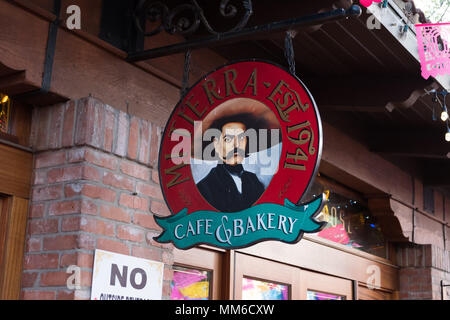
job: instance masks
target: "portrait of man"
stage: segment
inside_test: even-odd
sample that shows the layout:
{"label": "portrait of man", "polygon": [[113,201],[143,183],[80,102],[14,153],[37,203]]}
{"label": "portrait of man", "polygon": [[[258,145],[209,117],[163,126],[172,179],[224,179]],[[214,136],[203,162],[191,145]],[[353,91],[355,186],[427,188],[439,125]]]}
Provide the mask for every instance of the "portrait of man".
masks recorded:
{"label": "portrait of man", "polygon": [[204,130],[213,129],[218,133],[212,140],[217,165],[210,170],[208,174],[197,183],[197,188],[206,200],[214,207],[222,212],[236,212],[251,207],[261,196],[265,192],[266,187],[256,174],[245,169],[243,165],[244,161],[250,154],[248,130],[252,129],[257,133],[259,129],[271,130],[278,126],[277,120],[270,110],[261,103],[250,99],[240,98],[227,103],[204,122]]}

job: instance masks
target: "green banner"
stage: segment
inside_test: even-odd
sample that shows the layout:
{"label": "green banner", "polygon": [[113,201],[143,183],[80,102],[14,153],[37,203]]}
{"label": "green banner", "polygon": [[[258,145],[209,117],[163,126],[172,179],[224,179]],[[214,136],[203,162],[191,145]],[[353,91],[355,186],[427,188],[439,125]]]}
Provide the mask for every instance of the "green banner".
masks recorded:
{"label": "green banner", "polygon": [[277,240],[289,243],[297,243],[304,232],[311,233],[320,231],[326,223],[317,221],[313,218],[321,211],[324,204],[324,195],[311,202],[298,206],[286,199],[284,205],[270,204],[260,204],[239,212],[225,213],[210,211],[198,211],[188,214],[188,209],[183,209],[176,215],[164,218],[155,218],[156,222],[163,228],[163,233],[154,240],[163,243],[172,242],[178,249],[187,249],[200,244],[206,244],[222,248],[229,249],[246,247],[257,242],[269,240]]}

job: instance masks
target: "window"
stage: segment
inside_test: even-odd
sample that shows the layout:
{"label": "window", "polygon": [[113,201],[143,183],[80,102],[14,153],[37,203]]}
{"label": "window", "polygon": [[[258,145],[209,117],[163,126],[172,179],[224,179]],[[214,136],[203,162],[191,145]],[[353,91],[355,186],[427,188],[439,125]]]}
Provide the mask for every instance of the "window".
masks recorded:
{"label": "window", "polygon": [[289,300],[289,285],[278,284],[270,282],[262,281],[244,277],[242,279],[242,300]]}
{"label": "window", "polygon": [[10,100],[8,96],[3,94],[0,94],[0,132],[3,133],[7,134],[8,132],[9,127],[10,109]]}
{"label": "window", "polygon": [[234,285],[233,295],[232,299],[241,300],[295,300],[300,299],[300,294],[301,290],[300,281],[301,275],[300,268],[283,263],[269,260],[265,258],[257,257],[237,252],[235,255],[235,265],[233,287]]}
{"label": "window", "polygon": [[345,296],[336,295],[332,294],[324,293],[316,291],[312,291],[308,290],[307,293],[307,300],[345,300]]}
{"label": "window", "polygon": [[373,254],[382,257],[386,258],[386,242],[377,220],[371,213],[364,202],[360,197],[352,197],[352,192],[345,192],[344,188],[331,183],[327,183],[325,179],[316,179],[315,183],[304,199],[310,199],[316,197],[322,193],[326,195],[327,202],[320,214],[317,217],[318,220],[328,222],[325,228],[315,235],[320,237],[337,243]]}
{"label": "window", "polygon": [[433,188],[429,187],[424,187],[423,190],[423,194],[424,210],[428,212],[429,213],[434,214],[435,209],[434,206],[434,192]]}
{"label": "window", "polygon": [[206,248],[199,247],[186,250],[174,249],[174,259],[172,289],[171,299],[185,299],[210,300],[223,299],[227,298],[225,290],[220,289],[225,286],[224,279],[224,274],[226,271],[222,268],[224,267],[225,251],[204,249]]}
{"label": "window", "polygon": [[211,272],[196,269],[174,266],[173,269],[174,269],[173,278],[171,285],[171,300],[207,300],[211,299]]}

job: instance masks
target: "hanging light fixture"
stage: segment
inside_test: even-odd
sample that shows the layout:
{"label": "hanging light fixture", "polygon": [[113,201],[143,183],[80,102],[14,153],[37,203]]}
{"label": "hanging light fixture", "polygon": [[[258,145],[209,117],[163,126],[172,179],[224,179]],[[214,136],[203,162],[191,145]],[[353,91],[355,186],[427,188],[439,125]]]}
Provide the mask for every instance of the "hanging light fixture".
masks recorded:
{"label": "hanging light fixture", "polygon": [[9,112],[10,104],[10,99],[8,95],[2,94],[0,92],[0,132],[4,133],[8,133]]}
{"label": "hanging light fixture", "polygon": [[7,102],[8,102],[9,98],[6,94],[2,99],[1,102],[3,104]]}
{"label": "hanging light fixture", "polygon": [[445,100],[444,99],[444,104],[442,113],[441,114],[441,120],[445,122],[446,121],[449,119],[449,116],[447,108],[445,104]]}
{"label": "hanging light fixture", "polygon": [[445,122],[446,121],[449,119],[449,116],[446,104],[446,97],[448,93],[445,89],[441,94],[442,94],[443,98],[443,105],[441,104],[442,107],[441,120]]}
{"label": "hanging light fixture", "polygon": [[445,140],[448,142],[450,142],[450,129],[448,121],[447,122],[447,133],[445,135]]}
{"label": "hanging light fixture", "polygon": [[[435,103],[438,103],[442,109],[441,115],[440,116],[442,121],[446,123],[447,129],[445,136],[445,140],[450,143],[450,131],[449,122],[450,118],[448,110],[446,103],[446,96],[450,94],[446,89],[439,91],[438,91],[434,89],[429,91],[425,90],[425,92],[429,95],[431,95],[431,101],[433,102],[432,107],[432,118],[434,122],[436,120],[435,107]],[[443,102],[438,98],[440,94],[443,98]]]}

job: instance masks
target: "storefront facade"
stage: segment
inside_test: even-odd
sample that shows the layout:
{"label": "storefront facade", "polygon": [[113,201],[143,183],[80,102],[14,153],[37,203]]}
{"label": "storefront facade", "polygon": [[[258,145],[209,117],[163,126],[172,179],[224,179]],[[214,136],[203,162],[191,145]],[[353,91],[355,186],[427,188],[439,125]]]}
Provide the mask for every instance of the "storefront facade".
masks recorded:
{"label": "storefront facade", "polygon": [[[422,151],[424,158],[436,158],[438,162],[417,162],[418,150],[384,149],[364,139],[374,133],[363,128],[368,123],[382,123],[377,128],[383,128],[385,113],[392,119],[391,125],[401,127],[393,140],[407,134],[405,122],[413,126],[428,113],[417,115],[417,110],[429,103],[423,90],[448,85],[447,77],[431,83],[418,80],[394,84],[407,78],[394,78],[389,85],[375,86],[383,77],[371,75],[374,88],[352,96],[363,77],[345,77],[335,72],[335,78],[309,76],[307,84],[317,101],[323,122],[323,153],[316,182],[305,199],[324,192],[329,201],[319,217],[329,225],[318,234],[305,235],[299,243],[293,245],[270,241],[242,249],[224,250],[203,245],[189,250],[180,250],[169,244],[161,244],[152,239],[163,231],[153,217],[171,215],[161,191],[158,167],[159,148],[164,127],[179,98],[184,58],[178,55],[133,63],[125,61],[126,53],[99,37],[103,32],[101,1],[74,1],[81,7],[81,30],[70,30],[63,24],[70,15],[65,10],[71,3],[62,0],[59,26],[54,27],[53,1],[0,1],[0,30],[2,36],[0,59],[0,93],[8,95],[7,122],[1,136],[1,144],[0,294],[1,299],[90,299],[95,249],[99,249],[156,261],[164,262],[163,299],[199,298],[218,299],[274,298],[319,300],[326,299],[448,299],[445,285],[450,284],[450,203],[447,153],[448,145],[441,136],[434,149]],[[202,49],[193,52],[190,85],[205,74],[230,60],[231,50]],[[402,69],[419,74],[420,68],[404,56],[409,54],[404,47],[408,39],[396,40],[385,27],[377,39],[391,39],[391,49],[403,63]],[[306,76],[315,68],[320,71],[320,59],[345,61],[344,53],[336,50],[337,60],[324,45],[323,32],[317,34],[318,61],[297,66]],[[346,45],[356,59],[375,58],[375,51],[381,54],[383,50],[376,46],[362,50],[356,45],[368,33]],[[145,47],[153,47],[170,43],[174,37],[162,34],[146,40]],[[73,273],[67,271],[70,266],[79,267],[78,287],[69,289],[67,283]],[[332,1],[321,1],[312,8],[303,8],[306,15],[328,7]],[[271,10],[270,3],[255,8],[256,22],[258,9]],[[48,52],[53,52],[52,68],[48,68]],[[384,68],[397,64],[386,58]],[[385,110],[385,104],[396,110],[392,113]],[[422,125],[436,125],[424,118]],[[388,126],[380,136],[393,132]],[[335,85],[340,76],[343,80],[341,86]],[[376,100],[372,105],[363,103],[368,100]],[[399,118],[397,113],[406,115],[406,120]],[[305,34],[303,41],[313,41]],[[247,47],[245,54],[254,56]]]}

